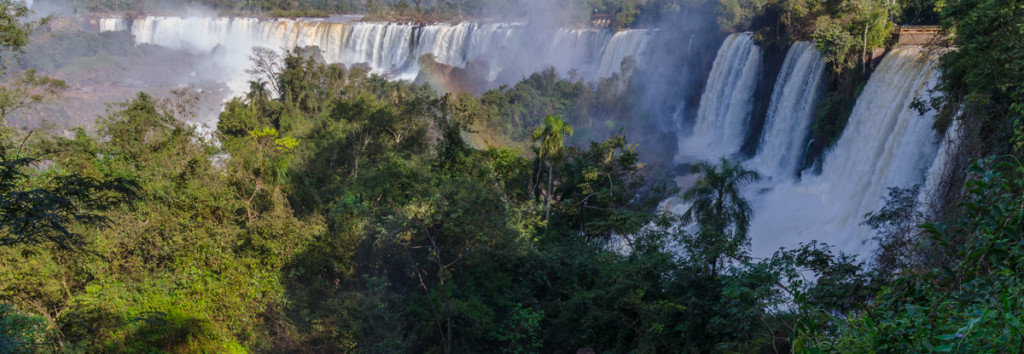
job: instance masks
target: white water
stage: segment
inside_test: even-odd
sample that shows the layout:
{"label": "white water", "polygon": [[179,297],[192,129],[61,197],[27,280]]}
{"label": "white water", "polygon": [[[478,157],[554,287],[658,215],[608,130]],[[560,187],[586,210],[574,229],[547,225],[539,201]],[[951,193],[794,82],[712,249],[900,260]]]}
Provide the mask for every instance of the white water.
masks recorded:
{"label": "white water", "polygon": [[[806,139],[810,114],[820,88],[824,66],[818,53],[807,43],[798,43],[791,49],[777,80],[759,149],[751,165],[776,178],[768,184],[753,186],[747,191],[755,208],[752,232],[753,256],[767,256],[780,246],[795,247],[797,243],[818,240],[837,245],[840,251],[863,254],[870,246],[862,243],[871,233],[860,223],[864,214],[881,207],[887,187],[923,184],[929,189],[925,176],[939,174],[937,166],[945,165],[932,136],[930,116],[920,117],[908,107],[912,100],[934,84],[937,72],[934,60],[927,60],[918,48],[899,48],[888,55],[865,88],[842,136],[825,159],[822,174],[796,181],[794,177]],[[151,43],[202,53],[216,53],[226,78],[242,78],[236,93],[248,89],[243,71],[249,64],[246,57],[253,45],[281,48],[315,45],[323,49],[325,61],[347,64],[367,63],[373,72],[401,79],[416,77],[418,56],[431,53],[439,63],[463,67],[478,59],[486,59],[491,65],[490,79],[511,73],[527,74],[551,64],[563,72],[575,67],[583,77],[603,77],[615,72],[624,57],[634,56],[642,67],[651,31],[624,31],[613,34],[599,29],[553,29],[548,40],[540,41],[521,24],[509,23],[487,24],[472,23],[419,26],[410,24],[350,22],[329,20],[261,20],[244,18],[175,18],[147,17],[128,24],[138,43]],[[681,140],[680,159],[712,159],[737,153],[748,130],[754,93],[761,71],[762,53],[749,34],[733,34],[721,46],[709,76],[691,137]],[[116,22],[101,26],[117,29]]]}
{"label": "white water", "polygon": [[[326,56],[326,60],[350,65],[358,63],[368,63],[375,73],[386,73],[400,70],[406,65],[407,61],[412,59],[409,54],[411,50],[411,38],[413,31],[413,26],[409,25],[388,23],[370,23],[352,27],[350,36],[345,40],[329,43],[322,43],[315,44],[322,47],[338,46],[345,49],[340,51],[340,56]],[[279,43],[284,47],[292,47],[299,43]],[[283,31],[271,31],[268,35],[274,35]],[[298,30],[298,34],[305,31]]]}
{"label": "white water", "polygon": [[918,211],[927,218],[931,216],[941,205],[933,205],[933,203],[942,201],[937,199],[941,193],[940,187],[942,183],[947,176],[950,168],[956,168],[950,164],[951,160],[957,155],[963,135],[961,121],[957,119],[949,127],[939,146],[937,154],[926,175],[926,180],[922,186],[917,199]]}
{"label": "white water", "polygon": [[[266,21],[250,18],[206,17],[166,17],[148,16],[128,23],[118,18],[100,19],[100,26],[103,31],[129,27],[137,43],[155,44],[205,54],[218,47],[222,48],[218,62],[224,69],[225,79],[236,78],[232,87],[238,94],[248,88],[243,70],[249,66],[247,56],[253,46],[263,46],[275,49],[286,49],[305,46],[318,46],[327,62],[350,65],[367,63],[372,72],[398,79],[413,79],[418,73],[418,58],[424,54],[432,54],[437,62],[464,68],[472,61],[483,59],[490,61],[491,71],[488,79],[493,80],[504,71],[512,77],[531,73],[551,65],[563,73],[576,68],[580,76],[590,78],[606,77],[618,71],[620,62],[628,56],[642,57],[652,30],[631,30],[612,34],[606,30],[588,29],[567,29],[553,30],[548,34],[528,33],[528,25],[516,23],[473,23],[420,25],[393,23],[357,22],[333,19],[279,19]],[[537,36],[549,36],[550,41],[536,41]]]}
{"label": "white water", "polygon": [[716,159],[721,156],[731,155],[739,151],[747,131],[755,92],[762,66],[762,50],[754,44],[751,33],[741,33],[728,36],[719,50],[700,101],[697,118],[690,139],[681,139],[679,160],[687,160],[687,158]]}
{"label": "white water", "polygon": [[[915,97],[927,97],[929,89],[935,86],[939,72],[936,59],[926,56],[919,47],[899,47],[888,54],[874,73],[858,99],[844,132],[833,149],[825,158],[821,176],[807,176],[803,181],[783,183],[764,193],[753,197],[754,217],[751,226],[752,256],[768,257],[779,247],[792,248],[815,239],[836,246],[838,251],[864,255],[872,249],[871,231],[861,223],[865,214],[883,206],[888,187],[908,187],[925,182],[926,174],[935,161],[938,148],[931,128],[934,112],[922,116],[909,107]],[[752,186],[746,195],[756,194],[759,186]]]}
{"label": "white water", "polygon": [[127,21],[123,18],[102,18],[98,20],[98,24],[100,32],[118,31],[122,31],[127,30]]}
{"label": "white water", "polygon": [[825,83],[825,63],[821,55],[811,42],[797,42],[792,45],[787,54],[776,80],[757,153],[748,165],[765,175],[774,178],[788,178],[795,175],[804,153],[813,118],[813,112]]}
{"label": "white water", "polygon": [[608,43],[601,58],[600,64],[597,74],[600,77],[609,77],[619,71],[621,64],[626,57],[633,56],[638,64],[644,61],[644,56],[651,32],[642,30],[629,30],[617,32]]}

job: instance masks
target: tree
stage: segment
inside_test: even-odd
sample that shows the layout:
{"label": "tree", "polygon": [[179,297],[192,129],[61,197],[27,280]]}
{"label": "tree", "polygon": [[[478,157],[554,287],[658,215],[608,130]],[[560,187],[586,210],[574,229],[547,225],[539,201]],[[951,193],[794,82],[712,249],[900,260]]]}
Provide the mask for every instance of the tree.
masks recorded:
{"label": "tree", "polygon": [[[134,181],[122,178],[103,180],[80,175],[46,171],[37,175],[30,175],[31,171],[40,165],[36,159],[23,153],[23,149],[32,132],[26,134],[19,145],[14,142],[18,133],[4,126],[0,126],[0,246],[31,245],[50,243],[61,249],[79,248],[82,242],[81,235],[70,228],[75,224],[96,227],[104,226],[109,219],[100,212],[134,199],[137,185]],[[0,125],[10,112],[59,96],[59,91],[66,87],[63,81],[36,75],[36,71],[30,69],[16,76],[0,87]],[[31,13],[25,2],[0,0],[0,48],[19,54],[28,42],[28,36],[35,24],[21,20]]]}
{"label": "tree", "polygon": [[558,116],[554,115],[550,115],[545,118],[544,126],[540,127],[533,131],[532,137],[534,142],[539,144],[537,148],[538,172],[533,185],[538,186],[541,167],[541,162],[546,162],[548,169],[548,178],[545,207],[545,222],[550,218],[550,206],[552,194],[553,174],[553,164],[562,160],[564,153],[564,144],[565,136],[571,136],[574,130]]}
{"label": "tree", "polygon": [[640,153],[637,149],[637,144],[630,144],[624,135],[617,134],[601,142],[591,142],[588,150],[570,146],[565,153],[565,160],[559,168],[558,184],[553,193],[560,202],[554,206],[554,217],[552,224],[565,227],[566,231],[576,231],[587,240],[597,239],[609,241],[615,236],[632,245],[631,238],[660,216],[651,212],[663,199],[676,192],[670,188],[668,180],[658,179],[649,182],[646,177],[656,173],[640,161]]}
{"label": "tree", "polygon": [[920,189],[920,184],[909,188],[890,187],[886,203],[880,210],[865,214],[863,224],[875,230],[876,235],[873,239],[878,241],[878,247],[875,252],[875,268],[884,274],[894,274],[899,271],[914,266],[918,252],[915,247],[921,238],[918,225],[925,218],[917,202]]}
{"label": "tree", "polygon": [[751,206],[739,191],[743,185],[760,180],[760,173],[746,169],[740,164],[722,158],[717,165],[703,160],[691,168],[692,172],[702,175],[696,184],[682,194],[682,200],[693,204],[681,217],[684,224],[698,223],[700,228],[694,237],[684,237],[684,241],[692,252],[698,253],[704,258],[706,270],[715,275],[727,258],[742,258],[743,247],[748,241],[747,233],[752,214]]}
{"label": "tree", "polygon": [[50,100],[58,97],[67,86],[64,81],[37,74],[35,69],[30,69],[9,78],[0,87],[0,122],[5,121],[6,117],[12,112],[26,107],[30,105]]}
{"label": "tree", "polygon": [[897,13],[894,1],[882,0],[859,0],[857,1],[851,1],[847,6],[851,8],[852,16],[852,21],[851,26],[857,26],[857,31],[861,38],[861,58],[862,72],[867,72],[867,65],[870,60],[869,51],[873,48],[884,45],[884,41],[890,37],[892,28],[892,23],[890,19],[891,14]]}
{"label": "tree", "polygon": [[238,199],[244,202],[248,222],[252,224],[262,209],[270,209],[279,204],[284,204],[281,189],[290,157],[290,153],[299,143],[291,137],[280,137],[276,129],[267,127],[250,131],[245,143],[236,145],[232,152],[241,158],[231,159],[227,170],[231,173],[229,178]]}
{"label": "tree", "polygon": [[62,249],[81,247],[81,234],[72,231],[71,225],[76,224],[97,227],[104,226],[109,219],[100,212],[134,199],[137,186],[135,182],[121,178],[103,180],[72,174],[32,179],[26,172],[36,164],[36,160],[22,155],[19,147],[16,152],[7,142],[0,142],[0,246],[9,246],[21,244],[31,245],[50,243]]}
{"label": "tree", "polygon": [[23,48],[28,44],[30,32],[35,25],[34,23],[23,21],[25,17],[32,13],[25,2],[17,0],[0,0],[0,47],[4,50],[16,53],[21,53]]}
{"label": "tree", "polygon": [[270,92],[274,97],[279,97],[282,93],[281,84],[278,79],[278,75],[282,70],[282,59],[280,55],[272,49],[260,46],[252,47],[252,52],[248,57],[252,63],[252,67],[246,70],[246,73],[252,76],[256,84],[252,85],[260,85],[268,83],[271,85]]}
{"label": "tree", "polygon": [[862,75],[867,73],[867,64],[870,60],[870,53],[872,48],[882,47],[891,34],[891,16],[895,15],[899,10],[894,2],[882,0],[847,0],[840,2],[836,7],[828,9],[828,14],[818,17],[815,23],[815,28],[811,36],[816,43],[818,50],[822,52],[826,61],[831,64],[834,73],[842,73],[845,69],[854,68],[860,63]]}

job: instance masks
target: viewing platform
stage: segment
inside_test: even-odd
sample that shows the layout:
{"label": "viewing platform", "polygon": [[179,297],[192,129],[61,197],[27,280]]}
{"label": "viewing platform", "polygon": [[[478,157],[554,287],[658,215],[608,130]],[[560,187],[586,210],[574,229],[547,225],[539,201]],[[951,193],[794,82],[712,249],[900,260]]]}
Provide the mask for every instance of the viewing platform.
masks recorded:
{"label": "viewing platform", "polygon": [[922,45],[931,42],[939,33],[942,27],[935,25],[903,25],[901,26],[897,26],[892,30],[898,39],[897,44],[900,45]]}

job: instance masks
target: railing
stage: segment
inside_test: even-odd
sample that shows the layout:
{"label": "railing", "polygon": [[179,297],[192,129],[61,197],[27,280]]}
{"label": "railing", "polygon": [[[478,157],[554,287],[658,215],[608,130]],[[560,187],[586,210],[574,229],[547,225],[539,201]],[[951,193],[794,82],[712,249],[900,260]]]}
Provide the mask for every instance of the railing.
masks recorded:
{"label": "railing", "polygon": [[893,30],[894,34],[896,34],[898,39],[898,44],[914,45],[927,44],[939,34],[941,27],[934,25],[904,25],[900,26],[896,26]]}
{"label": "railing", "polygon": [[933,35],[938,33],[942,27],[935,25],[904,25],[902,26],[897,26],[896,28],[897,34],[901,35],[904,34],[929,34]]}
{"label": "railing", "polygon": [[612,18],[611,14],[593,14],[591,22],[593,26],[598,27],[606,27],[610,26]]}

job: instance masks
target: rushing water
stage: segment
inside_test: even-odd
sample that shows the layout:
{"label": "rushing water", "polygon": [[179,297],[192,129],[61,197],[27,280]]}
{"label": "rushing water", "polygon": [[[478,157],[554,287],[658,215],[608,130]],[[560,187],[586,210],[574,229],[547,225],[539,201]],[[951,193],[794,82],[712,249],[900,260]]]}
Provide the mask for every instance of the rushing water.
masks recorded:
{"label": "rushing water", "polygon": [[[547,33],[535,33],[524,23],[473,23],[416,25],[402,23],[366,22],[332,19],[285,19],[263,20],[252,18],[208,17],[170,17],[148,16],[129,21],[122,18],[104,18],[99,21],[100,31],[130,30],[137,43],[156,44],[204,55],[219,47],[224,49],[219,62],[230,76],[239,77],[248,65],[247,56],[254,45],[280,49],[310,46],[319,46],[326,61],[348,65],[368,64],[372,72],[398,79],[414,79],[419,71],[418,58],[430,53],[438,63],[465,68],[472,60],[487,60],[491,68],[490,81],[506,70],[513,70],[506,75],[515,78],[552,66],[564,73],[574,68],[581,77],[592,78],[608,77],[617,72],[622,61],[627,57],[642,58],[653,30],[632,30],[615,33],[600,29],[554,29]],[[541,43],[535,41],[537,36],[546,36],[552,40]],[[245,89],[247,84],[241,81],[239,89]]]}
{"label": "rushing water", "polygon": [[786,56],[775,83],[757,154],[748,164],[763,174],[775,178],[786,178],[794,176],[802,160],[813,117],[814,109],[820,95],[824,90],[826,66],[821,55],[811,42],[797,42],[792,45]]}
{"label": "rushing water", "polygon": [[[769,190],[753,197],[754,219],[751,224],[753,255],[767,256],[780,246],[795,247],[798,243],[816,240],[837,246],[841,252],[864,254],[872,248],[871,231],[861,224],[866,213],[878,210],[882,206],[889,187],[910,187],[924,182],[936,159],[938,146],[932,126],[934,112],[922,115],[910,106],[916,97],[926,98],[938,79],[937,59],[927,56],[919,47],[898,47],[885,57],[866,85],[855,106],[841,137],[825,158],[821,174],[816,176],[805,176],[804,180],[779,183]],[[754,186],[748,194],[757,193],[757,189],[765,186]]]}
{"label": "rushing water", "polygon": [[[795,247],[799,243],[817,240],[838,246],[839,251],[862,254],[871,249],[870,230],[861,224],[864,214],[882,207],[888,188],[922,185],[921,200],[934,190],[946,167],[947,153],[959,142],[956,125],[940,145],[931,128],[932,114],[921,115],[909,106],[916,98],[926,96],[938,77],[936,60],[917,47],[899,47],[887,55],[867,83],[840,138],[825,157],[819,176],[808,173],[797,179],[813,119],[814,108],[825,85],[825,63],[811,42],[797,42],[790,48],[776,78],[756,153],[746,164],[771,178],[746,189],[755,211],[751,227],[753,255],[766,257],[779,247]],[[233,87],[238,93],[247,88],[243,71],[249,64],[246,56],[255,45],[284,49],[307,46],[319,46],[325,61],[349,65],[366,63],[373,72],[404,80],[416,77],[420,55],[431,54],[437,62],[462,68],[479,59],[490,63],[489,81],[501,75],[525,75],[551,65],[563,73],[573,68],[585,78],[609,77],[618,71],[624,58],[632,56],[639,65],[670,65],[646,56],[654,30],[630,30],[613,33],[599,29],[551,29],[542,43],[526,24],[508,23],[413,24],[347,21],[334,19],[262,20],[249,18],[177,17],[146,17],[130,21],[114,18],[99,20],[101,31],[130,30],[137,43],[150,43],[217,56],[226,77],[240,79]],[[750,128],[755,92],[762,74],[764,53],[747,33],[729,35],[720,46],[700,98],[695,120],[680,140],[678,161],[689,162],[699,159],[736,158]]]}
{"label": "rushing water", "polygon": [[762,66],[762,50],[754,44],[751,33],[732,34],[725,40],[719,50],[700,101],[697,118],[691,138],[682,140],[680,150],[684,156],[712,159],[737,153],[742,145],[744,137],[748,128],[754,96]]}

